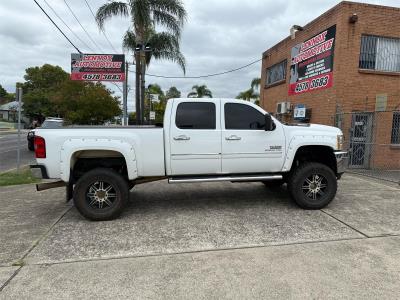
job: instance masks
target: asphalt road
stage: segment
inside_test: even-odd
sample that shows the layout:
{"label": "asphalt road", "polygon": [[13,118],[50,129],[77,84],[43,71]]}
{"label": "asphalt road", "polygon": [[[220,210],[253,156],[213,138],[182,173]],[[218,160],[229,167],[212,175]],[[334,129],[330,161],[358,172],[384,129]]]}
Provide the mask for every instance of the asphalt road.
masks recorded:
{"label": "asphalt road", "polygon": [[[9,134],[4,134],[0,135],[0,172],[7,171],[16,168],[17,164],[18,135],[15,133],[11,133]],[[20,148],[21,150],[20,154],[21,160],[21,165],[26,165],[34,162],[34,153],[28,150],[26,137],[27,133],[25,130],[21,134],[21,139]]]}

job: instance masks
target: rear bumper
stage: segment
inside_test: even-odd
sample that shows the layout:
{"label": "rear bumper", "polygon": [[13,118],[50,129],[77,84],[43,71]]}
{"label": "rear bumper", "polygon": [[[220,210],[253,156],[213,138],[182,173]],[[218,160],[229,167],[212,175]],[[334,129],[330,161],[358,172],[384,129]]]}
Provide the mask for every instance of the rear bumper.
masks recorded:
{"label": "rear bumper", "polygon": [[334,152],[336,158],[337,170],[337,174],[339,178],[346,170],[348,165],[348,153],[345,151],[336,151],[338,152]]}
{"label": "rear bumper", "polygon": [[31,172],[34,177],[42,179],[49,179],[45,166],[41,165],[30,165]]}

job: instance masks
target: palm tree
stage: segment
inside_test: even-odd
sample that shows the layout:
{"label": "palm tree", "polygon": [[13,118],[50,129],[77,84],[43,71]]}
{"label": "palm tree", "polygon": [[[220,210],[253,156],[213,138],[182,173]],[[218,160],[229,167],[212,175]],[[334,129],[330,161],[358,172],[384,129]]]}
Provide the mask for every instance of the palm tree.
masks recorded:
{"label": "palm tree", "polygon": [[194,85],[192,88],[192,92],[190,92],[187,96],[187,97],[192,98],[200,98],[207,97],[212,98],[212,92],[208,89],[206,85]]}
{"label": "palm tree", "polygon": [[256,91],[259,87],[261,83],[261,78],[255,78],[251,81],[251,85],[250,89],[247,90],[239,93],[236,99],[241,99],[249,101],[252,99],[256,100],[253,102],[257,104],[258,104],[259,100],[259,93]]}
{"label": "palm tree", "polygon": [[254,78],[251,82],[251,88],[254,90],[259,88],[261,83],[261,78]]}
{"label": "palm tree", "polygon": [[[151,58],[160,59],[167,59],[177,62],[184,70],[185,62],[183,57],[179,50],[179,44],[181,32],[187,14],[181,0],[112,0],[101,6],[98,10],[96,16],[96,20],[100,29],[104,30],[105,21],[114,16],[120,16],[129,17],[132,23],[130,28],[124,38],[124,46],[131,49],[138,45],[142,48],[146,45],[155,50],[151,54],[147,54],[143,51],[135,51],[136,75],[136,94],[136,101],[137,115],[141,124],[143,118],[143,114],[142,110],[144,98],[144,82],[142,82],[141,97],[138,92],[140,89],[140,77],[144,78],[145,72],[145,65],[149,63]],[[165,28],[166,32],[157,33],[154,29],[156,25]]]}
{"label": "palm tree", "polygon": [[[148,66],[152,58],[157,59],[162,59],[169,60],[178,64],[185,74],[186,68],[186,64],[185,59],[182,53],[180,52],[179,39],[178,37],[168,32],[157,32],[152,28],[148,28],[145,33],[144,38],[144,44],[150,46],[152,51],[145,52],[145,57],[146,65]],[[137,37],[134,32],[128,30],[125,34],[123,41],[123,48],[127,50],[134,51],[137,44]]]}
{"label": "palm tree", "polygon": [[242,99],[248,101],[250,101],[252,99],[257,99],[259,97],[258,93],[254,92],[255,91],[251,88],[247,90],[246,91],[240,92],[236,98],[237,99]]}

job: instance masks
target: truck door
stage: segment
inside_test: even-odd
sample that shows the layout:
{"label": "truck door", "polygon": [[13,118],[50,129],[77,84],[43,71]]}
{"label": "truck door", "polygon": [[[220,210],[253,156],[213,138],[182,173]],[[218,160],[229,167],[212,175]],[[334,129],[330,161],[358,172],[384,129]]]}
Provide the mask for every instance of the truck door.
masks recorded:
{"label": "truck door", "polygon": [[191,101],[175,99],[172,111],[172,116],[175,116],[175,120],[170,123],[170,157],[171,175],[208,174],[216,174],[221,172],[221,138],[220,115],[220,102],[216,103],[205,100],[198,99]]}
{"label": "truck door", "polygon": [[222,121],[222,173],[261,173],[281,171],[283,163],[285,147],[285,139],[283,129],[281,124],[276,124],[276,128],[272,131],[265,131],[265,113],[262,109],[243,102],[226,100],[221,105],[221,109],[224,111],[221,117]]}

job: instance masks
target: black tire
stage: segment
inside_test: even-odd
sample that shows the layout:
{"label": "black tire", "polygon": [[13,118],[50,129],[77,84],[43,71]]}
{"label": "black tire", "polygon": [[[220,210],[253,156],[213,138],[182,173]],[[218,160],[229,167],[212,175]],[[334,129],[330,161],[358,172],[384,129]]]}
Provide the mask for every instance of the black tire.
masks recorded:
{"label": "black tire", "polygon": [[118,173],[110,169],[98,168],[90,171],[83,175],[77,182],[74,188],[74,204],[78,211],[87,219],[95,221],[102,221],[115,219],[119,216],[129,200],[128,182]]}
{"label": "black tire", "polygon": [[34,151],[34,146],[33,139],[32,141],[28,141],[28,150],[33,151]]}
{"label": "black tire", "polygon": [[131,190],[133,189],[136,184],[134,184],[136,183],[131,181],[129,182],[128,183],[128,189]]}
{"label": "black tire", "polygon": [[328,166],[318,163],[311,162],[309,163],[304,163],[295,169],[291,175],[288,182],[288,189],[292,198],[301,208],[308,209],[320,209],[324,207],[332,201],[336,194],[337,188],[337,180],[335,174]]}

